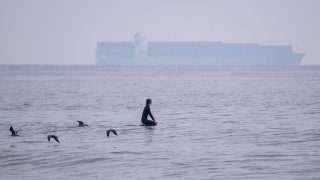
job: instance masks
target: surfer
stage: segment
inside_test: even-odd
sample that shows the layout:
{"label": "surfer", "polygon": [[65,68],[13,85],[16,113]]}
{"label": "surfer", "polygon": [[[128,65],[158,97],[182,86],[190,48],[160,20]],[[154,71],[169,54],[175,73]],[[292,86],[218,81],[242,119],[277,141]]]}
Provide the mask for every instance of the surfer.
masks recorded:
{"label": "surfer", "polygon": [[[152,114],[150,108],[151,103],[152,105],[152,101],[151,99],[147,99],[146,101],[146,105],[145,106],[142,114],[141,121],[144,124],[142,125],[149,126],[156,126],[157,124],[157,123],[154,118]],[[148,115],[152,118],[152,122],[151,120],[148,120]]]}

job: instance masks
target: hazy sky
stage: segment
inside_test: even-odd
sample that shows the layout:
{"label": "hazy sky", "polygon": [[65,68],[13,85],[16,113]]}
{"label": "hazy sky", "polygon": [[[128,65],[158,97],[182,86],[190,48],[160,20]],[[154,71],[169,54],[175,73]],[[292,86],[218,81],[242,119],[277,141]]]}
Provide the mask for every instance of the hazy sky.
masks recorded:
{"label": "hazy sky", "polygon": [[149,41],[175,40],[184,41],[222,41],[228,43],[258,43],[270,45],[293,45],[297,51],[307,53],[301,64],[320,64],[320,0],[0,0],[0,64],[95,64],[95,51],[97,41],[132,41],[134,32],[141,32],[147,35]]}

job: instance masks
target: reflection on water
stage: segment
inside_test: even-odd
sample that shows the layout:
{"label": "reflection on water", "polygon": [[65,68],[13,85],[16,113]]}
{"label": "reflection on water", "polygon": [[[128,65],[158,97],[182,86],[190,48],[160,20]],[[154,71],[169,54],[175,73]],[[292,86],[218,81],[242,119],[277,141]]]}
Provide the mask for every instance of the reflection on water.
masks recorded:
{"label": "reflection on water", "polygon": [[[77,67],[53,66],[0,66],[0,179],[109,179],[320,179],[320,173],[320,107],[320,67],[252,68],[242,68],[200,67],[196,68],[178,67],[106,67],[84,66]],[[159,124],[157,127],[140,126],[141,115],[146,98],[152,98],[153,102],[151,109]],[[58,136],[61,143],[47,141],[47,134],[54,134]],[[108,128],[116,129],[119,136],[105,136]],[[11,137],[9,129],[11,125],[19,132],[20,136]],[[90,126],[78,127],[78,119]]]}
{"label": "reflection on water", "polygon": [[145,130],[145,143],[143,144],[147,145],[151,145],[153,141],[154,132],[156,127],[147,126],[143,126]]}

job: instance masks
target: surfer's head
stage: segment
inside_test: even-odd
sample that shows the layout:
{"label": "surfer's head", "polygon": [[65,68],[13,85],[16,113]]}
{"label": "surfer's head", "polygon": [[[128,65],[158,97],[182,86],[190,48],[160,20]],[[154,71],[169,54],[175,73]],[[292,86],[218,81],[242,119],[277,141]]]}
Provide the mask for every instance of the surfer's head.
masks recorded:
{"label": "surfer's head", "polygon": [[152,100],[150,99],[146,99],[146,105],[151,105],[152,104]]}

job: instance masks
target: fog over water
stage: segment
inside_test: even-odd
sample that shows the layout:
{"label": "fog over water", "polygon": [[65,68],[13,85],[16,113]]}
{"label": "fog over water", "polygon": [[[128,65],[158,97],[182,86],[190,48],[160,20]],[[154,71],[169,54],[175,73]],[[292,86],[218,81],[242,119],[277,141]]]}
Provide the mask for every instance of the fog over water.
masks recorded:
{"label": "fog over water", "polygon": [[22,1],[0,0],[0,64],[70,64],[74,65],[85,64],[95,64],[96,42],[101,41],[132,41],[134,33],[139,32],[146,34],[149,41],[222,41],[226,43],[259,43],[263,45],[291,45],[296,52],[307,53],[301,64],[320,64],[320,57],[318,47],[320,40],[319,34],[320,30],[320,0],[257,0],[203,0],[199,1],[193,0],[152,0],[137,0],[133,1],[119,0],[96,0],[92,1],[82,0],[55,1],[45,0],[34,0]]}

